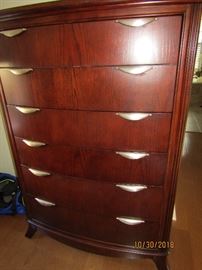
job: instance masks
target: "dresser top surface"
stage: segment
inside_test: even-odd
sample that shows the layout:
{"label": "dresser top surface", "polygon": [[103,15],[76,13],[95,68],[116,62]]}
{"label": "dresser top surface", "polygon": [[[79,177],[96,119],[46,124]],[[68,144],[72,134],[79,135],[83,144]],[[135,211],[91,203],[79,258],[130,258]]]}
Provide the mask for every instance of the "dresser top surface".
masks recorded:
{"label": "dresser top surface", "polygon": [[[23,27],[36,26],[46,24],[69,23],[79,21],[92,20],[96,20],[99,18],[106,20],[108,18],[130,16],[135,15],[145,15],[149,16],[157,14],[161,14],[165,13],[165,8],[170,7],[170,12],[174,10],[173,14],[179,13],[179,9],[174,7],[184,7],[183,12],[189,4],[198,4],[202,3],[202,0],[155,0],[151,1],[147,0],[75,0],[59,0],[61,1],[43,3],[0,10],[0,30],[14,29],[16,28]],[[136,12],[137,8],[141,11]],[[156,8],[159,11],[156,13]]]}
{"label": "dresser top surface", "polygon": [[11,15],[19,12],[21,13],[25,13],[30,11],[34,12],[41,11],[48,11],[55,10],[55,12],[65,8],[66,9],[74,9],[90,7],[99,7],[109,5],[135,5],[139,6],[143,5],[176,4],[185,4],[202,3],[202,0],[75,0],[58,0],[60,1],[42,3],[11,8],[0,10],[0,16],[8,15],[10,14]]}

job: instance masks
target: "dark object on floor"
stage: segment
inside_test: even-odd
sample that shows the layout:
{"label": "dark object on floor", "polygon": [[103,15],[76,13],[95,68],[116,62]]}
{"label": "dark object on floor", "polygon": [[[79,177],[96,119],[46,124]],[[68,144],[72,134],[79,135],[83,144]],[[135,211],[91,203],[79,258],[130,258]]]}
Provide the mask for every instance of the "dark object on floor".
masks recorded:
{"label": "dark object on floor", "polygon": [[0,215],[6,215],[23,214],[25,213],[25,209],[22,197],[21,192],[18,185],[16,180],[17,180],[15,176],[8,174],[4,173],[0,173]]}

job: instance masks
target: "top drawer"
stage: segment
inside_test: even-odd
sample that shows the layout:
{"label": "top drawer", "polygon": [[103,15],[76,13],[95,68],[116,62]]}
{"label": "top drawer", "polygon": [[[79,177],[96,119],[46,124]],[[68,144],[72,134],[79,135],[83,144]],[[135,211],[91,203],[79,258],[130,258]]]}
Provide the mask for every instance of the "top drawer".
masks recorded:
{"label": "top drawer", "polygon": [[0,67],[23,66],[47,66],[70,65],[114,65],[147,64],[175,63],[177,62],[181,25],[181,16],[168,16],[166,17],[118,20],[109,21],[80,23],[61,25],[30,28],[23,32],[12,37],[5,36],[8,32],[1,31],[0,38]]}

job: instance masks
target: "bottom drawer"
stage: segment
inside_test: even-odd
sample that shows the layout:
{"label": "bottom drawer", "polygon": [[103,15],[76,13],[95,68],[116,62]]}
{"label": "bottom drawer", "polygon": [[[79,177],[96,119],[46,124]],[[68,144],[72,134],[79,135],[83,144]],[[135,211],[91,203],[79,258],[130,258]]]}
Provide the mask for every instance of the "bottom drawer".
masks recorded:
{"label": "bottom drawer", "polygon": [[86,214],[79,212],[74,211],[64,208],[56,206],[49,206],[49,207],[40,205],[35,199],[30,196],[25,196],[25,200],[28,211],[29,218],[53,227],[57,230],[61,230],[69,233],[93,239],[100,241],[108,242],[125,245],[134,246],[134,241],[155,241],[159,240],[159,224],[155,222],[147,222],[136,225],[127,225],[116,219],[116,217],[102,217],[94,215]]}

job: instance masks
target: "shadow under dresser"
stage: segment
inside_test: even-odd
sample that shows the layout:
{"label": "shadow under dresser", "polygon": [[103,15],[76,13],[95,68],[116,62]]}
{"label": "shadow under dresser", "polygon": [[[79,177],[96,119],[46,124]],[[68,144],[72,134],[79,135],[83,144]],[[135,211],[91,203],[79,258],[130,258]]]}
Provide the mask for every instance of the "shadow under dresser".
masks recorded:
{"label": "shadow under dresser", "polygon": [[32,237],[38,227],[54,238],[81,249],[105,255],[150,258],[155,262],[158,270],[167,270],[167,254],[172,245],[169,238],[183,135],[189,98],[201,13],[201,1],[148,1],[104,0],[74,1],[67,0],[46,4],[42,4],[0,11],[0,60],[1,98],[19,178],[27,210],[28,228],[26,236]]}

